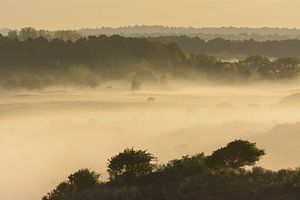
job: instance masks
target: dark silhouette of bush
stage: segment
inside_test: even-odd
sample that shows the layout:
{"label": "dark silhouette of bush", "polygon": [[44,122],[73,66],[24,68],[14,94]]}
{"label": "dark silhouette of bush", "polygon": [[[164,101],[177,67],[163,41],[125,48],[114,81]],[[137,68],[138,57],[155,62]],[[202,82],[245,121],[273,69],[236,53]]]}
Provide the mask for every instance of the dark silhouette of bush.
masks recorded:
{"label": "dark silhouette of bush", "polygon": [[111,180],[115,180],[121,177],[126,179],[135,178],[139,177],[144,176],[152,172],[155,168],[155,163],[154,165],[155,157],[150,153],[149,153],[145,150],[134,150],[133,148],[129,149],[128,148],[121,152],[117,155],[113,156],[108,162],[108,171]]}
{"label": "dark silhouette of bush", "polygon": [[88,169],[81,169],[76,172],[70,175],[67,180],[61,183],[52,191],[45,196],[44,195],[43,200],[57,200],[70,199],[74,198],[71,196],[75,196],[86,191],[90,190],[94,188],[100,184],[99,180],[100,174],[97,173]]}
{"label": "dark silhouette of bush", "polygon": [[162,170],[171,172],[172,171],[175,173],[183,173],[187,174],[190,173],[194,173],[199,170],[201,170],[206,167],[205,165],[205,161],[206,157],[205,157],[204,153],[203,153],[192,156],[184,156],[180,159],[176,159],[169,162],[166,165],[162,166]]}
{"label": "dark silhouette of bush", "polygon": [[261,149],[257,148],[255,143],[250,143],[249,141],[239,140],[235,140],[235,141],[228,143],[226,147],[223,147],[213,152],[212,155],[207,157],[207,165],[213,168],[239,168],[245,166],[253,166],[264,154],[265,156],[265,151]]}
{"label": "dark silhouette of bush", "polygon": [[[210,156],[205,156],[203,153],[192,156],[184,156],[180,159],[176,159],[162,165],[154,167],[150,162],[155,160],[153,155],[142,150],[126,149],[109,160],[109,172],[111,176],[110,180],[103,183],[98,182],[97,175],[90,175],[89,171],[82,172],[71,175],[68,180],[61,183],[42,200],[96,200],[100,199],[113,200],[151,200],[155,199],[160,200],[259,200],[296,200],[300,199],[300,169],[285,169],[277,171],[266,170],[260,167],[255,167],[246,169],[241,166],[248,165],[253,165],[265,152],[257,148],[255,144],[247,141],[237,140],[229,143],[227,146],[216,151]],[[213,167],[207,164],[207,160],[221,151],[222,156],[218,158],[225,167]],[[86,179],[84,174],[88,174],[88,179],[93,181],[77,181]],[[220,166],[218,161],[214,166]],[[228,155],[232,155],[228,159]]]}

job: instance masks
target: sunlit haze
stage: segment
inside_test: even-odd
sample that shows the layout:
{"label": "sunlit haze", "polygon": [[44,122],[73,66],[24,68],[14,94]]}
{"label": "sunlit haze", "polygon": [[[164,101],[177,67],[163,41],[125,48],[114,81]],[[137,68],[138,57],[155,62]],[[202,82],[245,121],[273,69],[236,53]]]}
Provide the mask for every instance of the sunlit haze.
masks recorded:
{"label": "sunlit haze", "polygon": [[36,28],[55,29],[64,29],[68,28],[77,29],[83,27],[121,26],[134,25],[155,25],[178,26],[213,27],[227,26],[252,27],[260,27],[264,26],[273,27],[279,27],[300,28],[300,1],[298,0],[196,0],[93,0],[42,0],[0,0],[0,27],[17,28],[21,28],[27,26],[32,26]]}
{"label": "sunlit haze", "polygon": [[300,200],[300,0],[0,0],[0,200],[212,200]]}

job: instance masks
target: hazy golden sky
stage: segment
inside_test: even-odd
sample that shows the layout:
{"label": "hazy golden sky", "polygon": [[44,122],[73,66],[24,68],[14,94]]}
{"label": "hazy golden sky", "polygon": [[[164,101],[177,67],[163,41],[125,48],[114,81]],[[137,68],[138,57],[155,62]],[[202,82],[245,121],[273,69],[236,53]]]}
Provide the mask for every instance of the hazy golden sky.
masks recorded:
{"label": "hazy golden sky", "polygon": [[247,26],[251,27],[266,26],[291,27],[300,28],[300,0],[0,0],[0,27],[20,28],[26,26],[32,26],[38,28],[45,28],[52,29],[111,26],[140,25],[144,24],[149,25],[192,26],[200,27],[215,26]]}

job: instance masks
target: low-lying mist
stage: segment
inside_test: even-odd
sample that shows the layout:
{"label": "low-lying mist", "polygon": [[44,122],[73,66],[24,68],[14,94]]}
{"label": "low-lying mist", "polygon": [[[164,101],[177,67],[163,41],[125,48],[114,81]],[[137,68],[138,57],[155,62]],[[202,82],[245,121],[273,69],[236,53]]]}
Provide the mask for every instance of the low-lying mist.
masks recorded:
{"label": "low-lying mist", "polygon": [[206,154],[234,139],[246,139],[256,142],[258,146],[265,149],[267,154],[259,164],[263,167],[273,169],[296,167],[300,166],[299,158],[300,154],[300,102],[300,88],[298,83],[258,83],[250,85],[220,85],[204,83],[188,83],[171,81],[162,85],[143,85],[140,91],[130,91],[131,82],[106,82],[95,88],[73,88],[69,87],[51,88],[40,90],[2,90],[0,102],[0,117],[1,121],[0,132],[0,187],[4,190],[0,191],[0,199],[19,200],[38,200],[71,173],[80,168],[86,167],[100,172],[105,180],[107,159],[127,147],[133,147],[145,149],[157,156],[161,163],[184,155],[205,152]]}

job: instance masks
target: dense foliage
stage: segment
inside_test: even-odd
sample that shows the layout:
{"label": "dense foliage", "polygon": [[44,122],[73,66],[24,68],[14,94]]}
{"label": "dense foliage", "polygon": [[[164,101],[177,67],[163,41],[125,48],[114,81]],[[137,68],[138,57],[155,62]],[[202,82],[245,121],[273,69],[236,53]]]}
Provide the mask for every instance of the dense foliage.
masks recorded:
{"label": "dense foliage", "polygon": [[100,174],[96,173],[97,172],[92,172],[91,173],[89,169],[81,169],[76,172],[72,174],[68,177],[68,180],[61,183],[54,190],[47,194],[43,199],[44,200],[52,199],[50,200],[70,199],[73,197],[71,196],[79,195],[84,192],[93,188],[95,188],[100,184],[99,181]]}
{"label": "dense foliage", "polygon": [[129,149],[125,149],[124,151],[113,157],[109,160],[108,167],[108,172],[110,176],[110,179],[113,180],[120,179],[120,177],[124,179],[129,178],[135,177],[135,178],[139,177],[144,176],[152,172],[155,166],[152,162],[154,161],[155,157],[151,154],[146,151],[140,150]]}
{"label": "dense foliage", "polygon": [[[9,38],[24,41],[30,38],[35,39],[42,37],[50,41],[50,40],[57,39],[67,41],[69,40],[74,42],[82,38],[91,36],[108,35],[112,36],[113,35],[121,34],[126,37],[135,37],[142,36],[146,33],[153,33],[153,38],[151,35],[144,35],[144,38],[166,44],[173,42],[178,44],[183,51],[188,54],[206,54],[229,55],[233,56],[242,55],[250,56],[255,55],[260,55],[278,57],[300,57],[300,32],[297,30],[298,35],[292,33],[294,30],[273,30],[279,32],[283,31],[282,35],[283,39],[279,39],[281,35],[270,35],[272,30],[257,29],[256,31],[266,35],[250,34],[238,29],[234,29],[206,30],[207,33],[202,33],[196,32],[193,34],[188,34],[188,30],[181,30],[183,33],[176,34],[169,32],[155,36],[155,27],[148,27],[144,31],[145,27],[132,27],[138,34],[124,34],[128,28],[118,30],[106,28],[101,31],[85,29],[79,31],[71,30],[59,30],[55,31],[41,30],[37,30],[31,27],[27,27],[20,30],[10,30],[7,35]],[[284,39],[284,34],[293,34]],[[243,31],[252,31],[247,29],[246,29]],[[159,32],[160,28],[157,27]],[[269,39],[264,39],[269,37]]]}
{"label": "dense foliage", "polygon": [[132,38],[126,38],[115,35],[110,37],[105,36],[82,38],[74,42],[55,39],[50,41],[42,37],[34,39],[20,40],[7,37],[0,37],[0,82],[2,86],[8,88],[25,87],[30,89],[34,87],[39,88],[40,86],[66,83],[91,86],[96,86],[100,79],[119,79],[124,78],[140,70],[151,67],[151,70],[165,72],[176,72],[176,66],[187,65],[186,57],[175,44],[164,45],[144,39]]}
{"label": "dense foliage", "polygon": [[[225,147],[219,149],[209,156],[205,156],[203,153],[192,156],[184,156],[180,159],[173,160],[165,164],[160,165],[155,168],[143,168],[146,166],[152,166],[153,155],[141,150],[128,149],[109,159],[109,168],[113,160],[115,166],[124,173],[130,172],[127,177],[121,176],[115,177],[107,182],[99,182],[95,172],[87,170],[81,170],[75,173],[77,177],[84,179],[76,182],[85,182],[86,177],[97,185],[92,184],[83,190],[74,189],[70,190],[70,179],[58,185],[57,188],[44,197],[43,200],[98,200],[102,199],[115,200],[124,200],[128,199],[135,200],[147,199],[178,200],[188,199],[219,200],[295,200],[300,198],[300,169],[294,169],[274,171],[264,169],[260,167],[254,167],[251,169],[245,169],[244,166],[253,164],[264,154],[263,150],[256,147],[256,144],[241,140],[237,140],[230,143]],[[234,152],[234,159],[243,160],[237,165],[222,165],[210,163],[209,160],[220,152],[220,151]],[[91,174],[88,176],[82,176],[81,173],[86,174]],[[228,160],[228,157],[224,157],[224,162]],[[131,167],[127,168],[129,162]],[[143,169],[145,173],[140,173]],[[139,173],[137,177],[135,172]]]}
{"label": "dense foliage", "polygon": [[264,150],[257,149],[255,145],[255,143],[251,143],[247,141],[237,140],[232,142],[231,142],[225,147],[223,147],[213,152],[211,156],[208,157],[208,162],[209,166],[216,167],[235,168],[239,168],[246,165],[251,166],[255,164],[260,158],[261,156],[265,155],[265,154]]}
{"label": "dense foliage", "polygon": [[164,36],[158,37],[151,38],[152,40],[162,42],[160,43],[166,44],[170,42],[175,42],[181,47],[183,51],[189,54],[202,54],[229,55],[235,56],[242,55],[250,56],[255,55],[260,55],[278,57],[300,57],[300,40],[296,39],[283,40],[279,41],[276,40],[256,41],[252,39],[244,40],[229,40],[221,38],[217,38],[209,40],[205,40],[198,37],[176,36]]}
{"label": "dense foliage", "polygon": [[[65,84],[95,87],[104,80],[118,80],[123,79],[128,80],[139,79],[138,82],[149,81],[160,83],[165,82],[168,77],[188,79],[207,79],[221,81],[248,81],[289,79],[297,77],[300,71],[300,62],[298,58],[286,57],[271,60],[267,57],[259,56],[252,56],[236,62],[227,62],[205,54],[186,54],[180,47],[181,41],[175,41],[180,45],[171,41],[150,40],[146,38],[129,38],[116,35],[110,36],[91,36],[86,38],[72,39],[77,34],[72,32],[57,32],[61,39],[48,39],[41,33],[37,33],[29,28],[20,31],[17,37],[13,37],[14,33],[10,32],[9,37],[0,36],[0,86],[8,89],[21,87],[29,89],[37,89],[47,86]],[[259,44],[257,54],[265,47],[259,45],[266,45],[268,49],[281,52],[285,54],[298,56],[300,45],[298,41],[280,41],[293,45],[282,48],[277,48],[276,43],[261,43],[256,42],[252,44]],[[209,43],[213,44],[208,47],[221,52],[225,44],[233,47],[236,42],[220,40],[205,42],[197,39],[182,37],[197,48],[204,48]],[[253,51],[252,47],[247,46],[242,48]],[[238,42],[240,45],[245,42]],[[298,53],[288,53],[289,51]]]}

